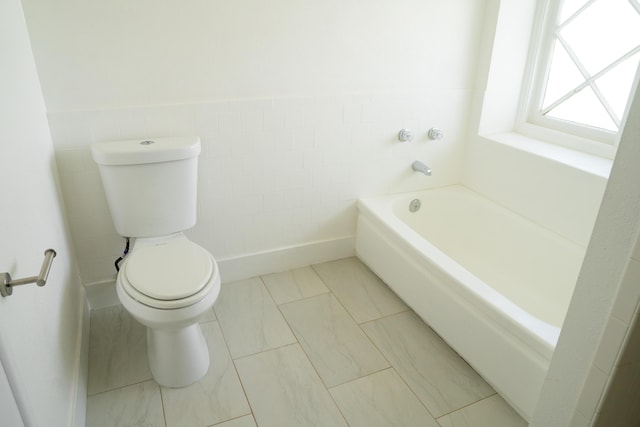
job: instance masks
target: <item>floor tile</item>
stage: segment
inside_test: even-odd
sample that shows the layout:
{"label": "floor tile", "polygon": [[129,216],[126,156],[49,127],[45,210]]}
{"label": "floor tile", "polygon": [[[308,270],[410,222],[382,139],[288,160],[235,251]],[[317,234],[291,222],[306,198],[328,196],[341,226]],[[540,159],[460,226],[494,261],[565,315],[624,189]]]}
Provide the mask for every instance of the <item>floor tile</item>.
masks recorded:
{"label": "floor tile", "polygon": [[89,377],[87,411],[87,426],[253,427],[344,426],[436,426],[434,418],[443,426],[516,427],[527,425],[471,368],[410,310],[363,264],[354,257],[224,285],[214,308],[199,320],[211,353],[211,366],[205,377],[195,385],[181,389],[160,388],[152,379],[146,356],[146,330],[120,306],[94,310],[91,314]]}
{"label": "floor tile", "polygon": [[146,328],[131,317],[127,311],[121,306],[115,306],[93,311],[91,315],[89,354],[89,367],[88,390],[89,395],[148,380],[152,378],[148,364],[146,348]]}
{"label": "floor tile", "polygon": [[327,387],[334,386],[369,374],[386,368],[390,365],[333,295],[329,294],[325,294],[280,306],[282,312],[309,358]]}
{"label": "floor tile", "polygon": [[329,292],[329,290],[322,280],[312,268],[309,266],[303,268],[262,276],[262,279],[277,304],[282,304]]}
{"label": "floor tile", "polygon": [[87,402],[86,427],[111,427],[142,426],[157,427],[164,426],[163,412],[159,386],[153,380],[98,394],[88,397]]}
{"label": "floor tile", "polygon": [[358,323],[369,321],[388,315],[404,311],[408,309],[406,305],[372,272],[360,261],[356,258],[348,258],[315,265],[312,267]]}
{"label": "floor tile", "polygon": [[427,408],[434,417],[438,417],[489,396],[495,392],[476,372],[416,315],[412,312],[405,312],[362,325],[363,329]]}
{"label": "floor tile", "polygon": [[214,307],[216,314],[233,359],[275,348],[296,342],[296,339],[260,279],[256,278],[223,285],[217,301]]}
{"label": "floor tile", "polygon": [[527,427],[527,422],[518,415],[499,395],[494,395],[464,408],[442,417],[437,420],[442,427]]}
{"label": "floor tile", "polygon": [[200,323],[204,323],[213,321],[217,320],[214,310],[213,309],[208,310],[203,314],[199,320]]}
{"label": "floor tile", "polygon": [[201,325],[210,353],[211,363],[208,371],[204,378],[196,383],[184,388],[161,388],[162,398],[164,403],[167,427],[198,427],[211,425],[250,413],[250,409],[232,361],[227,351],[223,337],[217,322],[201,323]]}
{"label": "floor tile", "polygon": [[392,368],[365,377],[330,389],[331,394],[351,427],[438,427],[439,425],[400,377]]}
{"label": "floor tile", "polygon": [[345,422],[327,390],[299,345],[295,344],[236,360],[236,366],[257,422],[260,427],[277,427],[322,426],[333,427],[346,426]]}
{"label": "floor tile", "polygon": [[255,421],[252,415],[245,416],[228,421],[218,424],[216,424],[212,427],[256,427]]}

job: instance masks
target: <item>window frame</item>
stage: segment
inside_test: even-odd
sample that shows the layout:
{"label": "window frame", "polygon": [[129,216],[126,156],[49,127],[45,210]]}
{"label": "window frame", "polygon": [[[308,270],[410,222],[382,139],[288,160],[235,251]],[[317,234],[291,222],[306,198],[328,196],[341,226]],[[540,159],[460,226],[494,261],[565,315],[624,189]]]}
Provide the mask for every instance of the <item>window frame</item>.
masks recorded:
{"label": "window frame", "polygon": [[527,64],[515,129],[519,133],[580,151],[608,158],[613,158],[617,145],[619,131],[615,132],[582,124],[570,122],[541,114],[543,98],[556,39],[555,30],[562,0],[544,0],[538,4],[535,17]]}

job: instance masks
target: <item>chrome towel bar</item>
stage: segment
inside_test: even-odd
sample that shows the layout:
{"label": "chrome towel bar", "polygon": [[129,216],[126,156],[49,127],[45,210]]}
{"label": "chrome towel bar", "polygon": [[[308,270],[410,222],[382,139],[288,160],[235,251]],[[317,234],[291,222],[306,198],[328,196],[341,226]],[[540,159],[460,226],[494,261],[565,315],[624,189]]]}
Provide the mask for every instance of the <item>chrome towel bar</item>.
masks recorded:
{"label": "chrome towel bar", "polygon": [[34,283],[41,287],[45,285],[50,271],[53,259],[57,255],[54,249],[48,249],[44,252],[45,258],[38,276],[33,276],[21,279],[13,280],[8,272],[0,273],[0,296],[5,297],[12,295],[14,285],[15,286],[24,285]]}

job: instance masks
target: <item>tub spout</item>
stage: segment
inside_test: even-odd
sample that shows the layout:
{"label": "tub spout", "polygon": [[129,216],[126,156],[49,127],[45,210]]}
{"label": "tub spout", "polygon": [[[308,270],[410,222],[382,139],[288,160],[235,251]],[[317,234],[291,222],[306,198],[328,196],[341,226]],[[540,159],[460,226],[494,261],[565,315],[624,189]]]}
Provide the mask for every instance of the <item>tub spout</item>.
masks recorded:
{"label": "tub spout", "polygon": [[420,161],[414,161],[412,164],[412,169],[417,172],[420,172],[428,176],[430,176],[432,171],[431,170],[427,165]]}

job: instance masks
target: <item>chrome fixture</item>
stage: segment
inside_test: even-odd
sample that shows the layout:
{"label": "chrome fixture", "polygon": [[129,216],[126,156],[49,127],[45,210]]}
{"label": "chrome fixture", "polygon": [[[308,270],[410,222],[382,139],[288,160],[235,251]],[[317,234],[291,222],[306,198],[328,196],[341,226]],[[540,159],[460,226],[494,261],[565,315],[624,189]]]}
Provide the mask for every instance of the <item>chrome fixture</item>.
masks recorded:
{"label": "chrome fixture", "polygon": [[38,276],[33,276],[21,279],[13,280],[8,272],[0,273],[0,295],[5,297],[12,295],[13,287],[16,286],[34,283],[41,287],[45,285],[50,271],[53,259],[57,255],[54,249],[47,249],[44,254],[45,256],[43,263]]}
{"label": "chrome fixture", "polygon": [[399,131],[398,136],[399,141],[404,142],[412,141],[414,137],[413,131],[409,129],[404,128]]}
{"label": "chrome fixture", "polygon": [[413,213],[416,212],[420,209],[421,205],[421,201],[418,199],[413,199],[410,203],[409,207],[409,211]]}
{"label": "chrome fixture", "polygon": [[434,127],[434,128],[429,129],[428,134],[429,139],[434,140],[438,140],[442,139],[444,135],[442,131],[442,130],[439,129]]}
{"label": "chrome fixture", "polygon": [[425,174],[425,175],[430,176],[432,172],[430,168],[425,164],[423,162],[417,161],[412,162],[412,167],[413,171],[419,172]]}

